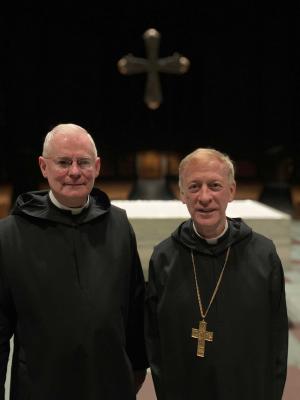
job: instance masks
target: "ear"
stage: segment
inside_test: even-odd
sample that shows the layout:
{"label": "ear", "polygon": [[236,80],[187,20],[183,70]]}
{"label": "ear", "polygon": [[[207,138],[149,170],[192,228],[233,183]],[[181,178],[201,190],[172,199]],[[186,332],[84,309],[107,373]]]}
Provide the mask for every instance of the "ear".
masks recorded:
{"label": "ear", "polygon": [[39,156],[39,160],[38,158],[40,168],[43,176],[45,178],[47,178],[47,166],[45,158],[41,156]]}
{"label": "ear", "polygon": [[180,198],[183,204],[186,204],[186,197],[184,192],[181,188],[180,191]]}
{"label": "ear", "polygon": [[100,157],[97,157],[95,163],[95,173],[96,177],[98,177],[100,172],[101,166],[101,161]]}
{"label": "ear", "polygon": [[234,183],[231,183],[229,188],[230,192],[229,202],[232,202],[234,199],[236,191],[236,182],[232,182]]}

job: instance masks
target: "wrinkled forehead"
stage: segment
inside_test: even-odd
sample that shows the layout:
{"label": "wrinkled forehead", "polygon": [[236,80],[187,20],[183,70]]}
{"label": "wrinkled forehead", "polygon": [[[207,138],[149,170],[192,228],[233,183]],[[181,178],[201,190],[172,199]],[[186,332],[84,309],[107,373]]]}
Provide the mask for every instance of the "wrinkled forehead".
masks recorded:
{"label": "wrinkled forehead", "polygon": [[187,183],[194,180],[220,180],[229,179],[229,167],[223,162],[217,158],[207,157],[203,157],[199,158],[194,158],[188,161],[184,167],[181,172],[181,183]]}
{"label": "wrinkled forehead", "polygon": [[196,157],[188,161],[184,167],[183,172],[189,171],[193,170],[201,172],[208,171],[218,171],[218,172],[222,171],[226,174],[228,171],[228,167],[226,164],[216,157],[203,156],[200,158]]}
{"label": "wrinkled forehead", "polygon": [[66,132],[61,131],[54,134],[49,144],[50,150],[52,154],[55,153],[61,153],[68,152],[66,153],[79,152],[87,152],[93,155],[93,147],[91,142],[88,136],[82,132],[76,131],[66,133]]}

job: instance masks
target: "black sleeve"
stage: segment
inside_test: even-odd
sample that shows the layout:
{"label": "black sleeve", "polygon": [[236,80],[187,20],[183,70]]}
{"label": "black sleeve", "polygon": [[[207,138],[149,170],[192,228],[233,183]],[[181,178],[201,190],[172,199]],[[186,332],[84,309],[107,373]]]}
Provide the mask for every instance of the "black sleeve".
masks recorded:
{"label": "black sleeve", "polygon": [[148,362],[146,354],[144,331],[144,309],[145,287],[145,282],[140,260],[137,249],[136,239],[132,227],[130,227],[131,233],[132,266],[131,270],[130,287],[130,293],[126,337],[126,350],[132,364],[133,370],[145,370],[148,366]]}
{"label": "black sleeve", "polygon": [[154,269],[154,256],[152,255],[149,265],[148,284],[147,283],[146,297],[145,320],[145,332],[147,352],[156,393],[158,400],[164,400],[163,389],[163,381],[162,383],[163,376],[162,372],[161,351],[160,337],[159,333],[157,312],[158,302],[156,279]]}
{"label": "black sleeve", "polygon": [[10,339],[13,335],[15,323],[15,312],[11,298],[10,293],[5,282],[0,265],[0,381],[0,400],[4,400],[4,389],[5,381],[6,377],[7,365],[10,349]]}
{"label": "black sleeve", "polygon": [[274,400],[281,400],[283,393],[286,379],[287,371],[288,341],[288,323],[286,302],[284,274],[281,262],[275,250],[273,257],[273,269],[271,285],[272,325],[272,338],[274,357],[274,397],[273,395]]}

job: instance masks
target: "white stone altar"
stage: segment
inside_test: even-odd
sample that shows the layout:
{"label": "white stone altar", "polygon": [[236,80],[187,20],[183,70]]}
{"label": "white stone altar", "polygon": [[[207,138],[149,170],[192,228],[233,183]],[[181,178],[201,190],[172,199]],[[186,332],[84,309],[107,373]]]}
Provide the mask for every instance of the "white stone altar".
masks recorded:
{"label": "white stone altar", "polygon": [[[189,216],[186,206],[178,200],[117,200],[112,203],[126,210],[129,219],[136,233],[138,248],[142,263],[145,277],[146,280],[148,276],[148,264],[154,245],[169,236],[176,228],[180,223],[189,218]],[[240,217],[250,226],[256,231],[272,239],[276,245],[278,253],[282,261],[284,268],[288,268],[289,264],[291,235],[290,231],[291,227],[291,219],[290,215],[253,200],[236,200],[228,204],[227,213],[227,217]]]}

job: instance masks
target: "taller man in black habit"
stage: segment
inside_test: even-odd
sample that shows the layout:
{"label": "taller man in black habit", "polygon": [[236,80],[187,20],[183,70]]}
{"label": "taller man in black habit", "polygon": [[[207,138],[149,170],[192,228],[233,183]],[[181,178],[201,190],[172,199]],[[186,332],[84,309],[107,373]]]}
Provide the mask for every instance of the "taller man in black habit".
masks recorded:
{"label": "taller man in black habit", "polygon": [[170,236],[155,247],[150,261],[149,280],[146,297],[146,334],[149,359],[158,400],[190,400],[194,399],[219,400],[278,400],[282,398],[287,373],[288,327],[283,269],[274,245],[271,240],[255,232],[239,218],[226,218],[227,203],[234,199],[236,187],[233,164],[228,156],[213,149],[196,149],[183,159],[179,167],[179,183],[182,199],[192,217],[179,226]]}
{"label": "taller man in black habit", "polygon": [[105,193],[93,187],[100,170],[100,160],[92,137],[82,128],[73,124],[60,124],[47,134],[39,163],[43,176],[48,179],[50,190],[26,193],[19,196],[10,216],[0,221],[0,399],[4,400],[4,386],[10,339],[14,334],[14,349],[11,373],[10,400],[134,400],[144,378],[147,365],[144,342],[143,323],[144,280],[136,245],[135,235],[124,211],[112,205]]}

